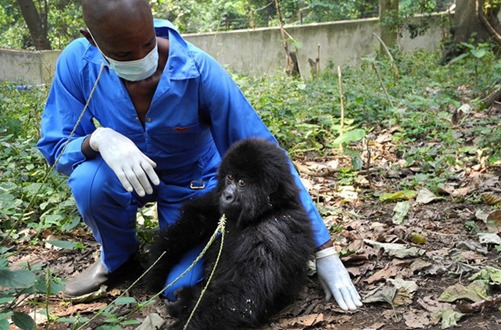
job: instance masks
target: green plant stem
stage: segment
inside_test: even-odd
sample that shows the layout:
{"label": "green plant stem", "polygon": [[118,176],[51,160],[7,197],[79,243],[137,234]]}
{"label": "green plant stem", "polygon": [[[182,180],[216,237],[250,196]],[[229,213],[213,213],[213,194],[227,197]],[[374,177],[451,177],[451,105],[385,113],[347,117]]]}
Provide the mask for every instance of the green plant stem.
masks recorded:
{"label": "green plant stem", "polygon": [[[344,123],[345,111],[344,100],[344,96],[342,82],[342,75],[340,66],[337,67],[338,77],[338,85],[340,97],[340,103],[341,113],[340,122],[339,135],[343,135]],[[339,146],[340,152],[344,152],[342,142]]]}
{"label": "green plant stem", "polygon": [[44,328],[49,329],[50,327],[50,319],[49,314],[50,316],[49,305],[49,299],[51,291],[51,273],[49,268],[47,266],[46,270],[46,274],[45,281],[46,285],[45,304],[45,311],[47,319],[47,321]]}
{"label": "green plant stem", "polygon": [[226,220],[225,215],[223,215],[220,220],[218,227],[219,229],[220,227],[221,236],[221,240],[219,249],[218,254],[216,258],[215,263],[209,276],[206,284],[201,292],[201,293],[193,309],[190,314],[190,315],[183,328],[183,330],[189,329],[188,328],[188,326],[200,303],[211,281],[216,269],[220,259],[222,252],[224,244],[225,228],[225,224]]}
{"label": "green plant stem", "polygon": [[374,62],[373,64],[372,62],[372,66],[375,71],[377,75],[381,86],[384,92],[391,107],[392,108],[394,108],[393,101],[392,103],[391,98],[387,91],[387,90],[384,84],[383,80],[377,67]]}
{"label": "green plant stem", "polygon": [[373,33],[373,36],[375,36],[384,48],[387,55],[390,60],[391,68],[392,66],[392,71],[396,78],[400,77],[399,76],[398,68],[396,67],[394,59],[390,51],[384,42],[377,34]]}

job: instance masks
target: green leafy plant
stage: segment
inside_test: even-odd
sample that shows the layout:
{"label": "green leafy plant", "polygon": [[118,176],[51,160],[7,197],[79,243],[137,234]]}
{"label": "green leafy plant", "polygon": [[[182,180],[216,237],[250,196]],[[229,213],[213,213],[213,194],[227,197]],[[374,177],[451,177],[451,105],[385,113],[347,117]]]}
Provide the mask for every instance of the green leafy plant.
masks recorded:
{"label": "green leafy plant", "polygon": [[75,227],[79,221],[79,217],[65,182],[66,178],[51,171],[45,160],[36,148],[41,110],[47,95],[47,90],[44,86],[34,87],[21,91],[10,84],[6,84],[0,87],[0,99],[4,102],[0,103],[0,127],[4,127],[4,134],[0,136],[0,166],[3,180],[0,184],[0,205],[4,211],[0,215],[0,238],[7,239],[8,234],[16,235],[12,230],[24,226],[40,229],[52,227],[54,231],[65,231]]}
{"label": "green leafy plant", "polygon": [[[7,259],[0,256],[0,286],[5,289],[0,292],[0,328],[5,329],[9,328],[9,319],[18,327],[24,330],[28,330],[35,329],[35,321],[28,313],[17,311],[23,303],[24,304],[28,297],[38,294],[47,296],[56,294],[64,288],[61,284],[61,279],[52,276],[48,268],[45,274],[37,275],[37,271],[29,269],[13,270],[9,269]],[[48,316],[48,310],[45,310]]]}

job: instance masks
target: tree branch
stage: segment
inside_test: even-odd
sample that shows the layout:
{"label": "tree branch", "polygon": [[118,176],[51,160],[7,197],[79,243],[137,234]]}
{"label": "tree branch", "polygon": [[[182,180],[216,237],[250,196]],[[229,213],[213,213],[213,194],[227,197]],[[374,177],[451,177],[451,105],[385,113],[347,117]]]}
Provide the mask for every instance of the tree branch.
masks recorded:
{"label": "tree branch", "polygon": [[483,10],[484,6],[484,0],[477,0],[476,3],[477,9],[476,7],[477,13],[477,14],[481,22],[483,23],[487,30],[500,45],[501,43],[501,34],[495,29],[491,23],[487,18],[485,15]]}

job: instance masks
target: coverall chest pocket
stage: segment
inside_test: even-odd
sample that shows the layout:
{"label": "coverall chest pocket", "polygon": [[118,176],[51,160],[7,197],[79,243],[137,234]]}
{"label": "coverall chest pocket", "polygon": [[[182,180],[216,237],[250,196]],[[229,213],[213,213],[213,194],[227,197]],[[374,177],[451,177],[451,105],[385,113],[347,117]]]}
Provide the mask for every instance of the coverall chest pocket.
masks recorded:
{"label": "coverall chest pocket", "polygon": [[209,130],[206,127],[205,129],[198,123],[185,126],[169,126],[163,127],[152,132],[150,132],[150,140],[156,145],[157,149],[168,155],[174,155],[178,153],[182,153],[188,151],[198,148],[203,141],[204,132]]}

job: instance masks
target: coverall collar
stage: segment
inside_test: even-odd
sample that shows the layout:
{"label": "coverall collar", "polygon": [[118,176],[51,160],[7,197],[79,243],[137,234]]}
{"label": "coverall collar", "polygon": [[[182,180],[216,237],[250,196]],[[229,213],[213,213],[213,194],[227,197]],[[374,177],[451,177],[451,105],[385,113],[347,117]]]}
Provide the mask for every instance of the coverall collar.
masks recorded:
{"label": "coverall collar", "polygon": [[[199,76],[199,72],[192,57],[190,55],[189,46],[181,36],[175,26],[170,22],[166,20],[154,19],[154,26],[157,37],[168,38],[170,43],[169,55],[163,75],[168,74],[168,78],[174,80],[195,78]],[[86,51],[83,56],[83,59],[89,62],[100,66],[104,60],[98,49],[89,43]]]}

